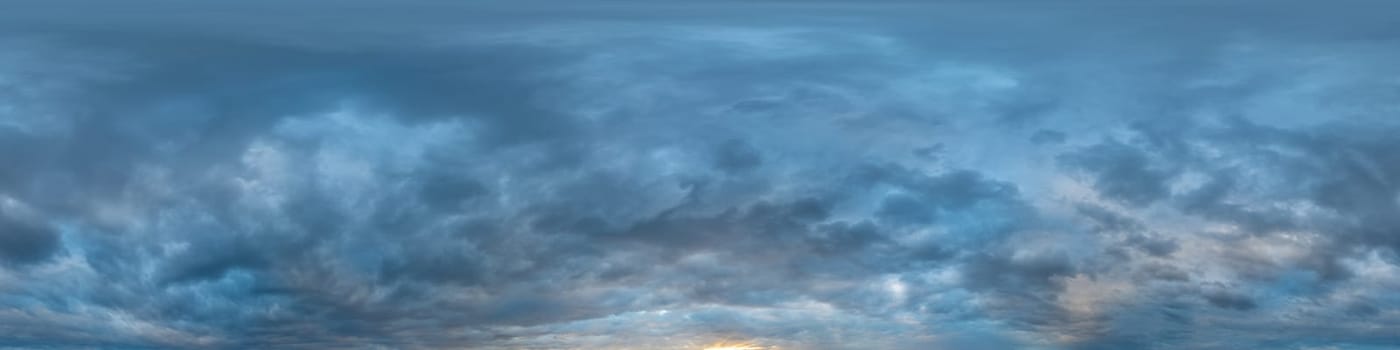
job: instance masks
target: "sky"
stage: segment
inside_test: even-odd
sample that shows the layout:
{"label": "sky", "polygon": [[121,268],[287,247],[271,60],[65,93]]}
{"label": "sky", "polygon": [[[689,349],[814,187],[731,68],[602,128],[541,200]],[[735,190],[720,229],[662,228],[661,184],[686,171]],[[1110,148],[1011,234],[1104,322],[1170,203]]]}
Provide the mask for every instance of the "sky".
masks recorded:
{"label": "sky", "polygon": [[0,349],[694,349],[875,350],[1400,349],[1400,81],[1400,4],[1382,1],[716,1],[184,1],[2,0],[0,14]]}

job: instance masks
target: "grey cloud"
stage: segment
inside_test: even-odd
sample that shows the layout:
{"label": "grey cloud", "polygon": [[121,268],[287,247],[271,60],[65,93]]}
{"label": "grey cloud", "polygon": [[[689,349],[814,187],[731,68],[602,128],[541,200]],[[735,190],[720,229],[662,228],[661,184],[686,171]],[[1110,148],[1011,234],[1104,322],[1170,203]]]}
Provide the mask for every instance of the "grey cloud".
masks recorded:
{"label": "grey cloud", "polygon": [[17,211],[0,202],[0,260],[8,264],[23,265],[38,263],[51,258],[62,249],[58,233],[55,229],[38,222],[34,222],[34,218],[25,218],[19,213],[11,213]]}
{"label": "grey cloud", "polygon": [[1205,295],[1205,299],[1212,305],[1221,308],[1242,311],[1247,311],[1252,310],[1258,307],[1252,299],[1247,296],[1226,292],[1213,292]]}
{"label": "grey cloud", "polygon": [[1052,130],[1038,130],[1030,136],[1030,141],[1036,144],[1046,145],[1051,144],[1059,144],[1065,142],[1068,136],[1063,132]]}
{"label": "grey cloud", "polygon": [[[1398,126],[1388,120],[1394,66],[1385,11],[1297,3],[1101,5],[1100,11],[1033,4],[782,3],[644,4],[480,3],[163,3],[188,19],[160,16],[150,6],[64,2],[14,6],[0,21],[0,312],[0,348],[610,348],[687,349],[729,338],[794,349],[1065,349],[1386,348],[1400,341],[1375,325],[1396,323],[1397,252]],[[82,15],[64,8],[73,3],[93,6]]]}
{"label": "grey cloud", "polygon": [[731,173],[743,171],[757,167],[762,164],[762,158],[752,146],[740,140],[731,140],[723,143],[716,149],[714,157],[714,163],[716,167],[723,171]]}
{"label": "grey cloud", "polygon": [[432,174],[422,185],[419,198],[433,208],[448,210],[456,209],[465,201],[487,194],[488,190],[485,185],[471,179],[454,176],[450,174]]}
{"label": "grey cloud", "polygon": [[1016,258],[1004,255],[983,254],[971,258],[967,266],[968,286],[975,289],[993,288],[1009,293],[1028,293],[1055,292],[1052,287],[1057,277],[1066,277],[1075,273],[1075,268],[1065,255],[1059,254],[1051,254],[1022,258]]}
{"label": "grey cloud", "polygon": [[1105,196],[1129,204],[1139,206],[1150,204],[1169,196],[1168,182],[1175,172],[1154,164],[1148,154],[1138,149],[1115,140],[1107,140],[1061,157],[1060,161],[1067,166],[1085,171],[1093,176],[1095,186]]}

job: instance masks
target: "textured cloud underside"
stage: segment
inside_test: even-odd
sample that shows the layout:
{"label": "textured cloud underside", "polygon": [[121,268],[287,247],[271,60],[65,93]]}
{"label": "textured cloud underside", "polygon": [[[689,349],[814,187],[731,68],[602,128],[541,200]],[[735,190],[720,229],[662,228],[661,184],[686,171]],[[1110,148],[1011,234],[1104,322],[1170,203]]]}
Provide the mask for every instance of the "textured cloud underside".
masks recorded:
{"label": "textured cloud underside", "polygon": [[948,4],[803,2],[698,4],[402,3],[151,2],[146,5],[64,1],[41,5],[7,5],[0,22],[0,348],[295,348],[694,349],[723,340],[789,349],[1398,349],[1400,341],[1400,64],[1400,29],[1388,15],[1400,7],[1248,2],[1225,5],[1200,3]]}

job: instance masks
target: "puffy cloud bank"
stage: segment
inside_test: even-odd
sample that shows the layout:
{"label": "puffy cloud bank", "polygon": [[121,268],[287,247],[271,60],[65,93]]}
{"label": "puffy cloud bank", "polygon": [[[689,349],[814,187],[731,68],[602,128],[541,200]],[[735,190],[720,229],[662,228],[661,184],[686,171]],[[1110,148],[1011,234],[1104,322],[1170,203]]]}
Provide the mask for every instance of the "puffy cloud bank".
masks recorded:
{"label": "puffy cloud bank", "polygon": [[0,25],[0,348],[192,349],[283,348],[694,349],[726,340],[784,349],[1395,349],[1400,341],[1400,64],[1400,33],[1388,4],[1345,5],[1293,2],[860,3],[493,2],[63,2],[6,6]]}

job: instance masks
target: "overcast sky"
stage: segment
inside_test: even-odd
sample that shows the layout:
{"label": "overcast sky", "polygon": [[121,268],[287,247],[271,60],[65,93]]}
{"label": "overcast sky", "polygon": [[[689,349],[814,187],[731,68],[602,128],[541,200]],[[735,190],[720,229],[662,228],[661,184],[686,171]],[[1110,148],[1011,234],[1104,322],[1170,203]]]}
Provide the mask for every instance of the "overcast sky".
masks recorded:
{"label": "overcast sky", "polygon": [[1400,39],[1400,3],[1350,1],[771,1],[767,2],[597,1],[55,1],[0,1],[0,349],[540,349],[699,350],[722,343],[786,350],[1222,349],[1353,350],[1400,349]]}

